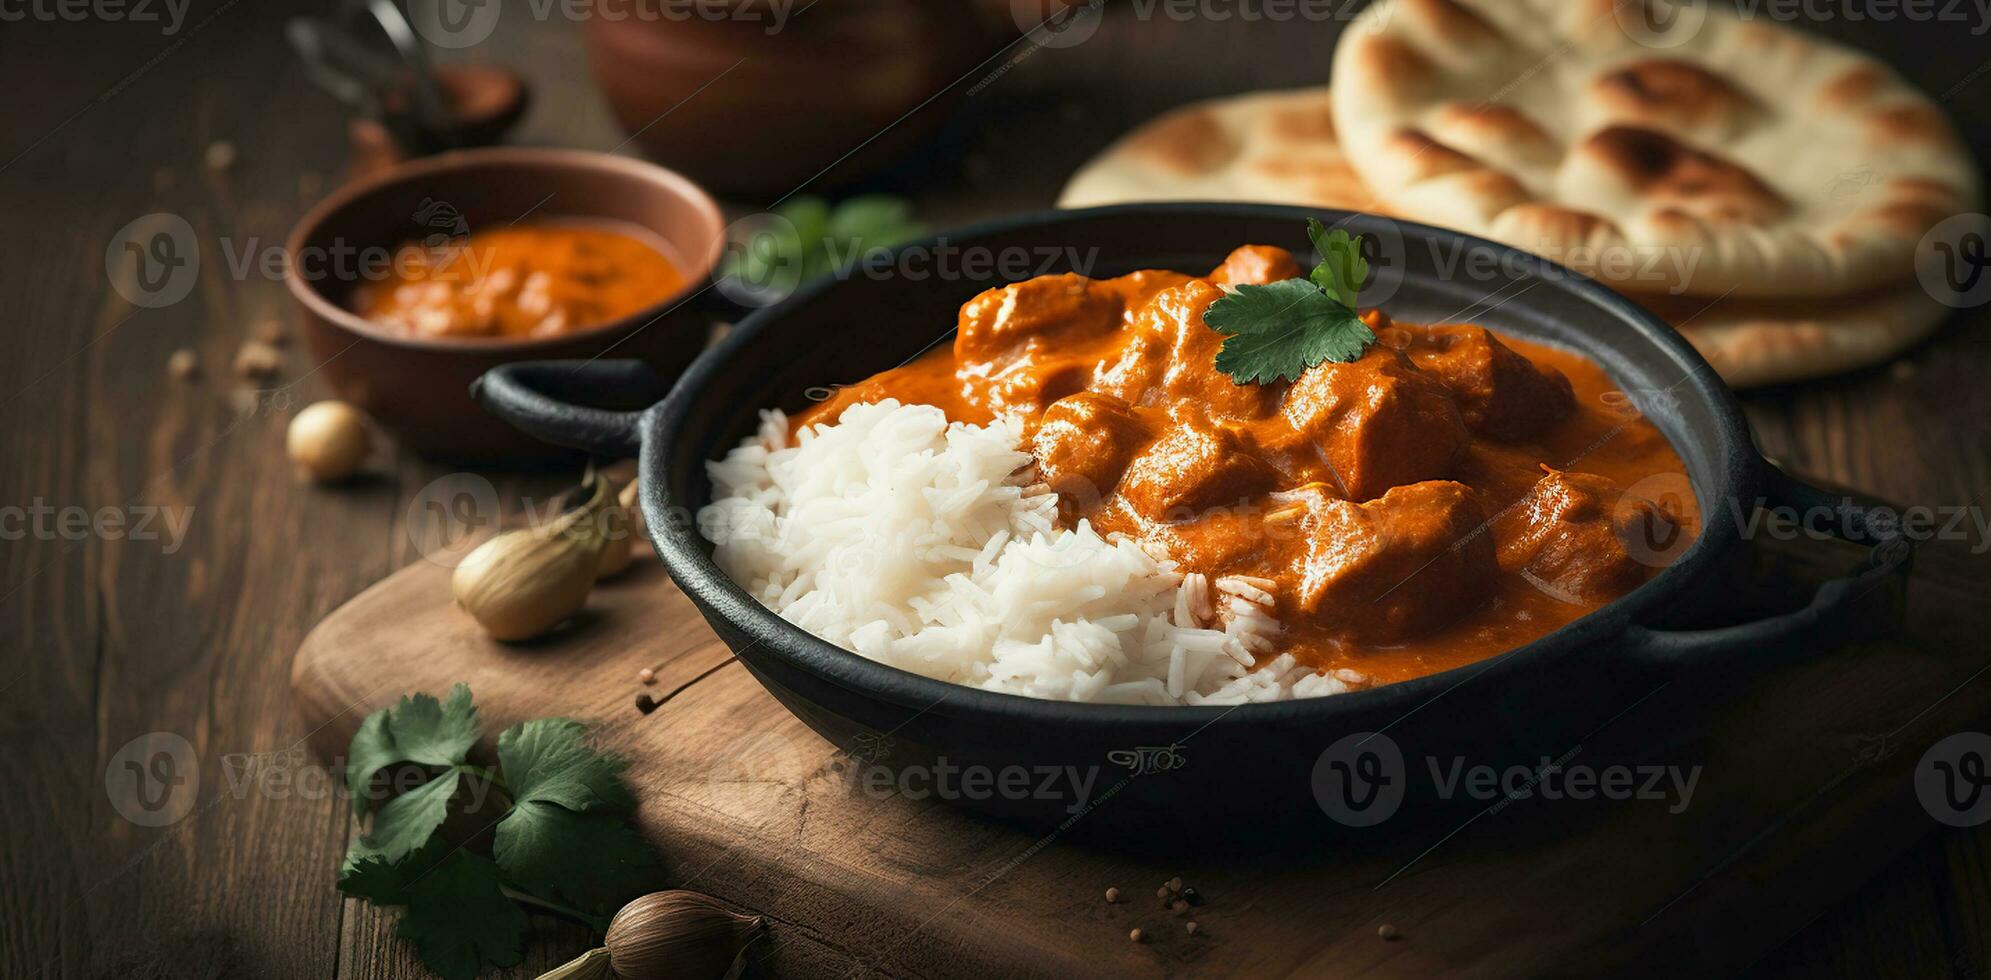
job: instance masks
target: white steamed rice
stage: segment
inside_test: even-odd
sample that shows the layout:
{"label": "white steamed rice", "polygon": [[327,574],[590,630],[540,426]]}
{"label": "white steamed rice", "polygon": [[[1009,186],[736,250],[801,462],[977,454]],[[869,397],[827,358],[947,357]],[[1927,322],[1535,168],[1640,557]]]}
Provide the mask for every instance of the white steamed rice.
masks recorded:
{"label": "white steamed rice", "polygon": [[787,419],[778,411],[764,413],[759,434],[709,466],[715,498],[697,517],[724,571],[784,619],[870,659],[945,681],[1041,698],[1140,704],[1223,704],[1336,694],[1351,689],[1340,677],[1314,672],[1279,652],[1270,581],[1185,574],[1123,535],[1101,536],[1083,521],[1071,531],[1056,527],[1057,496],[1041,483],[1027,484],[1033,459],[1021,449],[1021,424],[1008,418],[983,427],[949,422],[938,408],[887,400],[850,406],[836,423],[810,426],[790,445]]}

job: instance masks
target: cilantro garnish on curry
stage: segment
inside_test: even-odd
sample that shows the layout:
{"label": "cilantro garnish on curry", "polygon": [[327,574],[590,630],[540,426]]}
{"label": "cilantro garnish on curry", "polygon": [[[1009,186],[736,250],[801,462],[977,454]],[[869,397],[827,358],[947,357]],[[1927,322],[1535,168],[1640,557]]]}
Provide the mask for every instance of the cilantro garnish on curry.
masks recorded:
{"label": "cilantro garnish on curry", "polygon": [[1205,276],[1151,269],[1109,279],[1054,274],[985,291],[961,307],[954,344],[851,386],[794,420],[794,429],[835,421],[853,404],[889,400],[940,407],[949,420],[982,426],[1004,415],[1019,419],[1037,479],[1057,492],[1060,521],[1130,537],[1186,572],[1258,584],[1276,608],[1279,648],[1306,666],[1382,683],[1413,678],[1486,658],[1537,638],[1625,594],[1657,572],[1656,546],[1696,534],[1700,516],[1680,458],[1652,423],[1610,411],[1615,386],[1600,366],[1579,354],[1465,324],[1413,325],[1356,306],[1369,272],[1356,239],[1309,223],[1319,260],[1308,275],[1284,248],[1245,244]]}
{"label": "cilantro garnish on curry", "polygon": [[1298,379],[1305,370],[1327,361],[1346,363],[1356,361],[1377,336],[1356,312],[1356,297],[1368,274],[1368,263],[1361,253],[1359,240],[1338,229],[1329,233],[1317,219],[1308,219],[1308,235],[1322,258],[1307,278],[1290,278],[1261,285],[1248,283],[1236,285],[1232,293],[1210,304],[1203,317],[1205,324],[1227,336],[1214,365],[1240,384]]}

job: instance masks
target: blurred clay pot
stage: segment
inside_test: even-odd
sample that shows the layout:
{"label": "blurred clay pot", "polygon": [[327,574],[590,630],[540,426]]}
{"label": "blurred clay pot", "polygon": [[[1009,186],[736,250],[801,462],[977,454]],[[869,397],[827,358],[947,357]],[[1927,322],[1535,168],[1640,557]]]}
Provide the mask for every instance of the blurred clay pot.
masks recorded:
{"label": "blurred clay pot", "polygon": [[1000,30],[985,0],[829,0],[780,5],[770,0],[711,0],[688,6],[661,0],[602,0],[584,26],[587,49],[598,85],[620,123],[647,155],[716,189],[787,193],[822,173],[821,184],[847,183],[874,172],[897,155],[934,135],[960,97],[962,75],[1016,34]]}

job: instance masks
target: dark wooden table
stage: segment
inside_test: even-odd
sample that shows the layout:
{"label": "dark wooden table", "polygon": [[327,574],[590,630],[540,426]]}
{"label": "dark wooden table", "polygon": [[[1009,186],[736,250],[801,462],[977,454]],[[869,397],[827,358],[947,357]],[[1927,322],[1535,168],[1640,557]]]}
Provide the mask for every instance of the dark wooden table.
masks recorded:
{"label": "dark wooden table", "polygon": [[[336,109],[307,82],[281,42],[283,11],[235,1],[194,3],[170,35],[155,21],[22,22],[0,29],[0,85],[8,122],[0,138],[0,406],[0,507],[184,518],[185,536],[140,541],[61,525],[0,543],[0,732],[0,976],[351,977],[420,975],[388,916],[336,894],[333,875],[354,826],[345,807],[308,776],[277,788],[240,779],[247,766],[289,766],[305,735],[286,690],[290,656],[309,627],[343,601],[415,556],[403,512],[414,493],[449,470],[390,450],[376,456],[373,478],[332,491],[297,485],[282,454],[284,424],[296,407],[325,394],[302,350],[289,348],[282,378],[255,392],[232,375],[228,361],[257,323],[286,316],[282,284],[255,271],[236,274],[226,256],[278,248],[291,223],[338,178],[346,148]],[[1083,45],[997,60],[1012,67],[966,99],[940,142],[876,186],[912,196],[934,225],[1049,205],[1065,174],[1133,122],[1192,97],[1323,81],[1333,26],[1143,19],[1121,8]],[[1760,445],[1790,467],[1903,502],[1979,509],[1991,494],[1991,317],[1974,312],[1891,368],[1746,396]],[[1982,976],[1991,966],[1991,830],[1942,831],[1759,964],[1764,974]],[[575,24],[516,5],[472,57],[520,65],[538,89],[520,141],[609,149],[622,139],[590,86]],[[1890,59],[1959,118],[1982,160],[1991,149],[1991,44],[1957,23],[1853,22],[1842,17],[1820,28]],[[107,286],[103,253],[127,222],[161,210],[187,220],[208,262],[188,297],[162,309],[135,308]],[[125,818],[105,791],[127,743],[150,732],[184,739],[198,769],[189,814],[162,828]],[[525,977],[573,955],[586,939],[578,928],[536,917]],[[205,373],[191,384],[169,379],[165,362],[180,347],[198,351]],[[214,140],[233,141],[241,159],[225,173],[205,168],[202,154]],[[546,493],[554,477],[499,476],[504,494]]]}

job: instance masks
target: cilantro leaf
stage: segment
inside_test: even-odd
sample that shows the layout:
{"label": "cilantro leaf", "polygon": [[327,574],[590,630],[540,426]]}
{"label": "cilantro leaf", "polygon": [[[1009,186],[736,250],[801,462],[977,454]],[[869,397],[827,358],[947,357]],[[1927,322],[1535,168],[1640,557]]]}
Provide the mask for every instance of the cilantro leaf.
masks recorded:
{"label": "cilantro leaf", "polygon": [[421,848],[397,861],[388,859],[381,854],[356,847],[349,853],[342,865],[337,887],[342,893],[381,906],[407,905],[409,901],[408,892],[411,883],[433,870],[454,848],[445,838],[435,837]]}
{"label": "cilantro leaf", "polygon": [[[440,773],[391,799],[372,814],[367,834],[353,843],[341,868],[338,887],[342,893],[385,907],[404,907],[398,934],[414,943],[425,965],[446,978],[468,980],[487,968],[520,963],[525,920],[519,902],[538,903],[606,930],[609,915],[625,901],[657,886],[662,865],[625,816],[635,803],[620,777],[627,761],[589,745],[583,724],[568,718],[546,718],[515,725],[499,735],[497,771],[465,761],[481,729],[468,687],[459,683],[445,702],[419,693],[367,718],[349,750],[351,785],[364,789],[382,769],[400,764]],[[491,797],[503,808],[486,857],[479,832],[466,845],[447,826],[481,807],[487,783],[504,791]],[[475,821],[481,829],[491,825],[481,814]]]}
{"label": "cilantro leaf", "polygon": [[872,194],[849,198],[838,204],[828,219],[829,235],[835,239],[861,241],[872,246],[892,244],[922,234],[920,226],[912,217],[910,204],[903,199],[887,195]]}
{"label": "cilantro leaf", "polygon": [[462,763],[480,735],[481,725],[467,685],[458,683],[444,703],[425,693],[402,697],[394,707],[379,710],[366,718],[350,743],[347,760],[347,779],[355,813],[364,813],[368,807],[367,791],[375,774],[395,764],[411,762],[435,766],[451,766]]}
{"label": "cilantro leaf", "polygon": [[641,836],[619,816],[607,813],[578,813],[548,802],[519,802],[497,827],[492,853],[510,881],[532,894],[554,898],[591,912],[608,914],[630,899],[656,886],[661,866]]}
{"label": "cilantro leaf", "polygon": [[498,740],[497,755],[514,802],[545,801],[579,812],[600,808],[625,810],[634,802],[618,777],[628,763],[619,757],[596,750],[585,742],[585,726],[569,718],[548,718],[522,723],[504,731]]}
{"label": "cilantro leaf", "polygon": [[567,718],[549,718],[519,724],[499,736],[498,757],[514,797],[514,807],[497,828],[493,852],[510,880],[525,890],[554,897],[588,910],[608,911],[653,883],[659,866],[645,843],[618,815],[634,803],[618,777],[627,762],[586,744],[584,725]]}
{"label": "cilantro leaf", "polygon": [[523,911],[504,892],[500,870],[491,860],[455,848],[429,871],[407,885],[408,906],[396,934],[414,943],[425,965],[447,980],[471,980],[486,968],[519,964],[526,921]]}
{"label": "cilantro leaf", "polygon": [[1358,359],[1366,345],[1375,341],[1375,334],[1351,309],[1334,300],[1308,279],[1288,279],[1264,285],[1244,285],[1208,306],[1203,318],[1207,326],[1227,335],[1215,361],[1216,367],[1241,384],[1297,379],[1305,370],[1328,360],[1348,362]]}
{"label": "cilantro leaf", "polygon": [[1329,231],[1318,219],[1308,218],[1306,232],[1322,259],[1305,279],[1293,278],[1262,285],[1240,285],[1210,304],[1203,316],[1206,325],[1226,336],[1214,364],[1239,384],[1297,380],[1304,372],[1325,361],[1353,362],[1377,337],[1356,312],[1357,294],[1368,277],[1369,265],[1361,253],[1361,240],[1340,229]]}
{"label": "cilantro leaf", "polygon": [[452,768],[436,778],[397,796],[374,815],[370,831],[359,843],[361,854],[379,856],[389,861],[397,861],[423,846],[448,817],[448,805],[460,782],[461,772]]}
{"label": "cilantro leaf", "polygon": [[832,208],[824,199],[811,196],[793,197],[770,212],[778,220],[761,224],[742,249],[730,250],[723,274],[748,288],[783,295],[805,282],[833,272],[845,273],[872,252],[924,235],[924,227],[912,216],[910,204],[899,198],[886,195],[863,195],[847,199]]}
{"label": "cilantro leaf", "polygon": [[1307,223],[1309,238],[1322,259],[1310,273],[1310,280],[1335,301],[1351,309],[1355,308],[1358,291],[1366,283],[1369,267],[1361,252],[1359,239],[1338,228],[1329,232],[1318,219],[1309,218]]}

